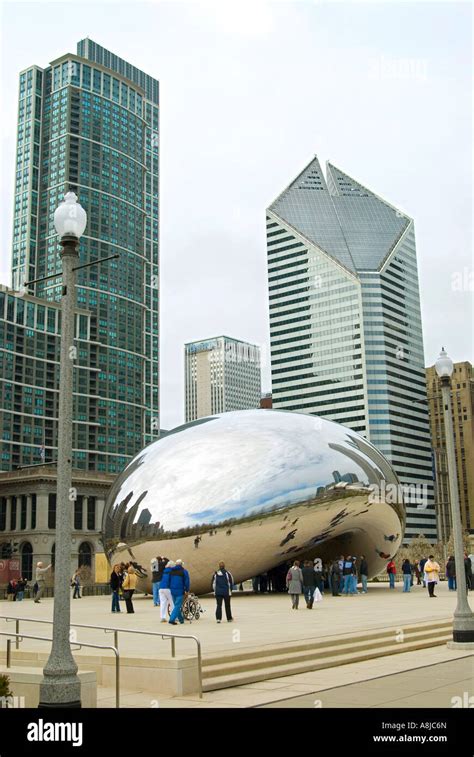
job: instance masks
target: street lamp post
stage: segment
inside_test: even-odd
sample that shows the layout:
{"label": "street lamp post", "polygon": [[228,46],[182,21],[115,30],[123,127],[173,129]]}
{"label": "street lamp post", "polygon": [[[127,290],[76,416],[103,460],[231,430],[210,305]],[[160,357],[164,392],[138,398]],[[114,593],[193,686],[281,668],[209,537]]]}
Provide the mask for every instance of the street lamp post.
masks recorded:
{"label": "street lamp post", "polygon": [[458,491],[457,472],[455,455],[451,403],[451,378],[453,370],[453,363],[443,348],[436,362],[435,368],[441,384],[446,443],[446,451],[451,508],[451,514],[454,542],[454,552],[456,571],[457,601],[453,619],[453,640],[448,646],[474,648],[474,616],[470,608],[467,597],[466,578],[464,566],[464,551],[462,533],[462,527]]}
{"label": "street lamp post", "polygon": [[62,247],[61,257],[62,268],[61,329],[59,397],[57,476],[56,540],[53,633],[51,653],[43,671],[44,676],[40,688],[40,708],[81,707],[80,681],[77,675],[77,665],[72,655],[70,643],[70,586],[71,564],[71,503],[75,500],[72,488],[73,366],[75,355],[74,339],[76,295],[75,288],[75,264],[79,258],[78,243],[86,227],[87,215],[72,191],[65,195],[64,201],[55,211],[54,222]]}

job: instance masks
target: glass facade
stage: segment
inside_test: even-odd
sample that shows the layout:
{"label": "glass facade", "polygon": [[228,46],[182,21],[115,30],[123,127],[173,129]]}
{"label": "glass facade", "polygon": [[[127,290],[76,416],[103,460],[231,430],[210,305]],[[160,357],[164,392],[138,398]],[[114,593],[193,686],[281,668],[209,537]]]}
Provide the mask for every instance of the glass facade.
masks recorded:
{"label": "glass facade", "polygon": [[[81,264],[118,253],[120,258],[77,271],[77,305],[94,315],[95,333],[87,335],[93,360],[90,392],[82,395],[78,418],[91,426],[81,434],[74,466],[115,473],[121,470],[131,456],[159,434],[158,327],[159,289],[159,109],[158,82],[87,38],[78,43],[78,55],[64,55],[43,71],[35,67],[20,75],[17,190],[15,204],[13,259],[13,286],[20,289],[25,279],[51,275],[60,269],[59,249],[52,214],[68,190],[75,191],[88,216],[87,228],[80,242]],[[36,284],[35,296],[52,302],[60,299],[61,277]]]}
{"label": "glass facade", "polygon": [[[59,304],[55,302],[40,304],[42,300],[0,287],[0,363],[1,451],[0,470],[12,470],[21,465],[31,465],[51,462],[56,459],[59,392],[60,329]],[[91,414],[97,399],[97,348],[95,336],[95,316],[85,311],[76,311],[76,343],[79,358],[74,377],[74,410],[73,447],[76,467],[86,469],[87,461],[83,451],[95,448],[98,425]]]}
{"label": "glass facade", "polygon": [[406,539],[423,532],[428,538],[437,536],[433,500],[432,457],[426,398],[422,331],[413,220],[329,163],[325,177],[316,157],[267,210],[267,243],[273,407],[320,415],[347,426],[369,438],[392,463],[406,491],[407,522]]}

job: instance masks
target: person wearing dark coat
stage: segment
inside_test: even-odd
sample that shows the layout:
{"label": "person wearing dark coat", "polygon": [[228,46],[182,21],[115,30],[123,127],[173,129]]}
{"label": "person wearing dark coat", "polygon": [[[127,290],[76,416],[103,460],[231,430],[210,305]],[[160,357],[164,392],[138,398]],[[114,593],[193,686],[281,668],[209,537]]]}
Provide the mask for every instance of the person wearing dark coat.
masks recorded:
{"label": "person wearing dark coat", "polygon": [[123,576],[120,564],[115,564],[112,572],[110,578],[110,585],[112,592],[112,612],[121,612],[119,598],[119,594],[122,586],[123,580]]}
{"label": "person wearing dark coat", "polygon": [[412,566],[409,559],[407,558],[402,562],[403,586],[403,592],[406,593],[410,592],[411,588],[412,570]]}
{"label": "person wearing dark coat", "polygon": [[446,576],[448,583],[448,587],[449,591],[456,591],[456,570],[454,557],[450,556],[447,561],[445,570]]}
{"label": "person wearing dark coat", "polygon": [[473,582],[472,565],[471,560],[467,553],[464,553],[464,564],[466,580],[466,591],[472,590],[474,581]]}
{"label": "person wearing dark coat", "polygon": [[332,596],[340,596],[340,586],[342,574],[342,571],[339,558],[333,561],[333,562],[330,568],[330,580],[332,591]]}
{"label": "person wearing dark coat", "polygon": [[224,601],[227,622],[233,622],[231,607],[231,602],[232,588],[234,581],[232,574],[226,570],[224,561],[220,560],[218,570],[214,572],[212,579],[212,587],[216,600],[216,619],[217,623],[221,623],[222,617],[222,604]]}
{"label": "person wearing dark coat", "polygon": [[317,583],[317,577],[312,562],[308,560],[305,561],[301,571],[303,578],[303,593],[305,597],[307,609],[312,609],[314,600],[314,593]]}

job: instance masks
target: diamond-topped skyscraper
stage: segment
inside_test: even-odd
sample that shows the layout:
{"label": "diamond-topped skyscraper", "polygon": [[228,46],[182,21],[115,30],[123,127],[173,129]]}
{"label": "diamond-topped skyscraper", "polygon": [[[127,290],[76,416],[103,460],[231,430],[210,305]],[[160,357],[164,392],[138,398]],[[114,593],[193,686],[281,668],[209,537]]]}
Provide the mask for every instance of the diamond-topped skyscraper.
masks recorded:
{"label": "diamond-topped skyscraper", "polygon": [[407,539],[423,532],[427,538],[436,538],[436,522],[433,504],[432,464],[414,228],[412,219],[328,162],[325,177],[316,156],[266,211],[273,407],[323,416],[352,428],[368,438],[391,461],[405,489],[407,505]]}
{"label": "diamond-topped skyscraper", "polygon": [[[15,291],[21,289],[25,281],[47,276],[61,270],[57,235],[53,223],[53,213],[67,191],[73,190],[88,214],[88,223],[79,248],[81,265],[118,253],[120,258],[77,270],[77,308],[90,314],[90,325],[77,334],[78,353],[74,389],[74,467],[118,473],[135,453],[159,434],[158,335],[159,215],[159,82],[88,38],[77,43],[77,54],[66,53],[44,69],[34,65],[20,74],[12,263],[12,284]],[[32,445],[45,447],[46,461],[55,460],[57,387],[39,374],[29,381],[42,404],[29,421],[29,432],[16,434],[16,463],[30,464]],[[60,301],[61,276],[37,283],[29,292],[40,300]],[[55,362],[54,345],[35,357]],[[59,323],[43,326],[42,343],[48,332],[59,333]],[[30,413],[19,400],[15,405],[25,416]],[[14,462],[7,448],[4,468]],[[22,314],[14,323],[26,328]],[[27,326],[42,331],[35,319]]]}

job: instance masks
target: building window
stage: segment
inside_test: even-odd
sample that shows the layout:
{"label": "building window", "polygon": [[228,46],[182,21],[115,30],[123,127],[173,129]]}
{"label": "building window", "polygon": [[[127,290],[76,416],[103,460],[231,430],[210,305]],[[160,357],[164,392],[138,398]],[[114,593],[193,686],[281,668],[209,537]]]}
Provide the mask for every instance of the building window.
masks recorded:
{"label": "building window", "polygon": [[20,550],[21,552],[21,574],[24,579],[31,581],[33,572],[33,550],[32,545],[28,542],[24,542],[21,546]]}
{"label": "building window", "polygon": [[36,509],[37,503],[36,498],[36,494],[32,494],[31,497],[31,528],[33,531],[36,527]]}
{"label": "building window", "polygon": [[96,501],[95,497],[88,497],[87,508],[87,530],[95,530],[96,526]]}
{"label": "building window", "polygon": [[16,530],[16,526],[17,504],[17,500],[16,496],[12,496],[11,501],[11,511],[10,524],[10,528],[11,532]]}
{"label": "building window", "polygon": [[83,498],[80,494],[76,499],[74,505],[74,530],[82,530],[83,503]]}
{"label": "building window", "polygon": [[51,492],[48,496],[48,529],[55,529],[56,525],[56,494]]}
{"label": "building window", "polygon": [[51,549],[51,564],[54,571],[55,565],[55,552],[56,546],[54,542]]}
{"label": "building window", "polygon": [[6,529],[6,510],[7,506],[6,501],[6,497],[1,497],[0,500],[0,531],[5,531]]}
{"label": "building window", "polygon": [[82,542],[79,548],[78,565],[79,568],[84,566],[84,567],[92,568],[92,550],[91,546],[86,542]]}
{"label": "building window", "polygon": [[27,495],[22,495],[21,499],[20,522],[20,530],[25,530],[27,526]]}

